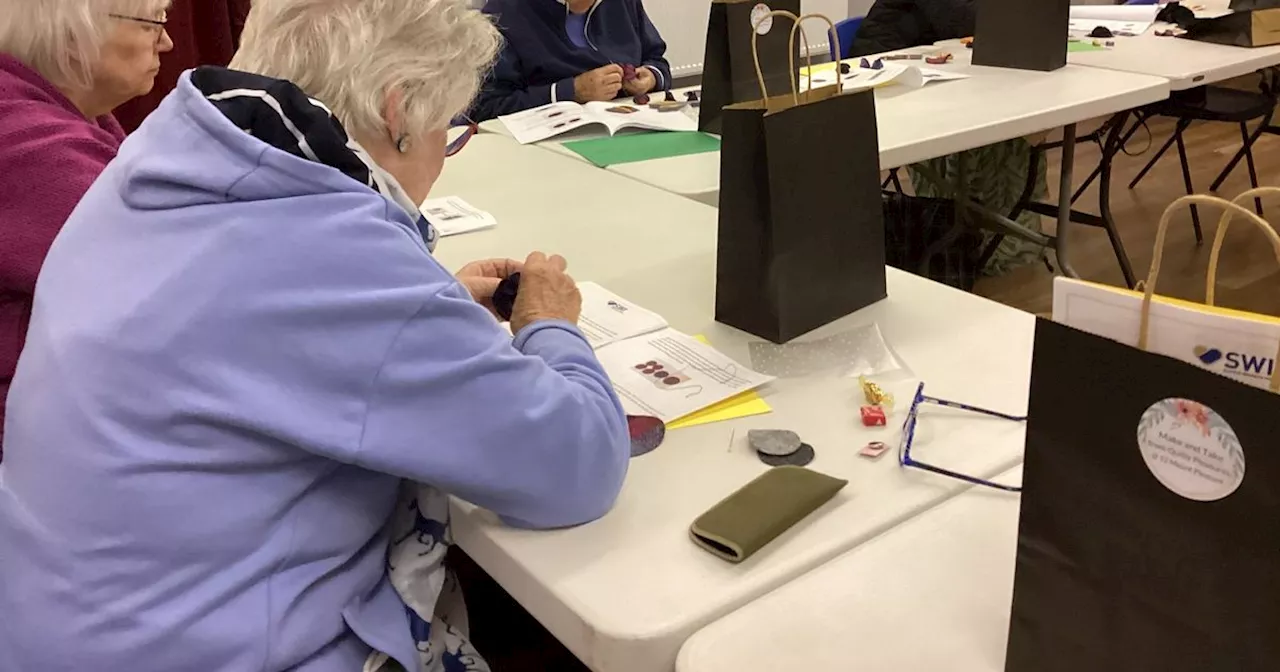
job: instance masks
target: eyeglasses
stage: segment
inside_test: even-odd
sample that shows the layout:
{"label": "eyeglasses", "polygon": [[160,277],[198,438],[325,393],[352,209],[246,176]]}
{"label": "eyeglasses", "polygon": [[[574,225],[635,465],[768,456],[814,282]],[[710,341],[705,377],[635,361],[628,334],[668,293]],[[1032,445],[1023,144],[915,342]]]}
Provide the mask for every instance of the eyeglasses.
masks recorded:
{"label": "eyeglasses", "polygon": [[1016,416],[928,396],[923,394],[924,382],[919,384],[903,427],[902,438],[899,448],[899,461],[902,466],[916,468],[970,483],[1010,492],[1021,492],[1021,486],[1013,486],[967,475],[913,459],[911,451],[920,406],[925,403],[931,403],[942,406],[985,415],[1016,422],[1026,422],[1026,416]]}
{"label": "eyeglasses", "polygon": [[466,145],[471,138],[478,130],[478,124],[470,119],[464,117],[462,120],[466,123],[466,128],[462,134],[446,145],[445,153],[445,157],[451,157],[459,153]]}
{"label": "eyeglasses", "polygon": [[163,30],[167,25],[167,18],[160,20],[149,19],[117,14],[108,14],[112,18],[146,24],[156,27]]}

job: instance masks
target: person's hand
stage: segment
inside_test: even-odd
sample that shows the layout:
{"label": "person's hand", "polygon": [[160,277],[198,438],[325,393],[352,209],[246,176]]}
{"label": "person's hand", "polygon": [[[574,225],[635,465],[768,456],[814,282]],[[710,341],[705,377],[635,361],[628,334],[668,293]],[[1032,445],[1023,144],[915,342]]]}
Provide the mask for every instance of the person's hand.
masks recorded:
{"label": "person's hand", "polygon": [[619,65],[611,64],[584,73],[574,78],[575,100],[580,103],[596,101],[610,101],[617,97],[619,91],[622,87],[623,70]]}
{"label": "person's hand", "polygon": [[567,262],[557,254],[550,257],[540,252],[533,252],[524,263],[518,291],[510,322],[512,332],[517,334],[525,327],[535,322],[545,320],[562,320],[576,325],[580,316],[582,299],[575,281],[565,273]]}
{"label": "person's hand", "polygon": [[649,93],[653,90],[656,85],[656,78],[652,70],[649,67],[641,66],[636,67],[636,77],[629,82],[624,82],[623,87],[629,95],[636,96]]}
{"label": "person's hand", "polygon": [[522,271],[523,266],[520,262],[510,259],[488,259],[469,263],[455,274],[456,279],[469,291],[473,299],[497,316],[493,303],[493,296],[501,281],[513,273]]}

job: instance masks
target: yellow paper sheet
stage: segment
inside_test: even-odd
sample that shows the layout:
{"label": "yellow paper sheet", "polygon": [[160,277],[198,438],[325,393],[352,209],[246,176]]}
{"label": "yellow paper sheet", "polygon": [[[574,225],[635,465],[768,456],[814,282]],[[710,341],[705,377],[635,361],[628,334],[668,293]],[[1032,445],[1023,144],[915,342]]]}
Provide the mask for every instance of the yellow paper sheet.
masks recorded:
{"label": "yellow paper sheet", "polygon": [[[836,66],[836,62],[829,62],[815,65],[811,68],[806,66],[799,68],[799,72],[801,76],[809,76],[811,71],[816,74],[818,74],[835,70]],[[851,60],[843,61],[851,64],[855,64],[855,62]]]}
{"label": "yellow paper sheet", "polygon": [[[772,408],[753,390],[751,390],[722,401],[718,403],[677,419],[667,424],[669,430],[700,425],[763,414],[772,412]],[[707,337],[695,334],[694,338],[704,343],[708,343]]]}

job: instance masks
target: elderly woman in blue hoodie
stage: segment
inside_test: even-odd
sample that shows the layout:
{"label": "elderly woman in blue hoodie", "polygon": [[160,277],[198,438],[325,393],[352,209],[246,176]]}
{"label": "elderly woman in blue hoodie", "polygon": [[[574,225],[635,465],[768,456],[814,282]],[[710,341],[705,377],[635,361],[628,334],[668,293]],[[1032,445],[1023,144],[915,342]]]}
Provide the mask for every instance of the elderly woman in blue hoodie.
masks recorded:
{"label": "elderly woman in blue hoodie", "polygon": [[[397,537],[390,522],[407,514],[397,504],[402,482],[426,483],[408,520],[420,533],[446,538],[442,523],[416,525],[414,518],[447,514],[446,492],[490,509],[512,525],[548,529],[583,523],[607,513],[621,488],[629,453],[625,417],[609,381],[576,325],[581,300],[561,258],[534,253],[524,262],[485,260],[451,274],[431,256],[437,236],[417,211],[454,147],[445,146],[448,122],[468,106],[500,42],[491,21],[459,0],[256,0],[232,67],[190,70],[92,186],[55,241],[41,272],[28,339],[11,388],[0,495],[0,670],[271,671],[345,672],[421,667],[408,614],[386,570]],[[499,280],[518,269],[523,274],[509,335],[486,307]]]}
{"label": "elderly woman in blue hoodie", "polygon": [[[634,96],[672,87],[670,67],[665,58],[666,45],[645,12],[642,0],[489,0],[482,11],[495,17],[506,43],[491,77],[486,81],[470,115],[480,121],[560,101],[608,101],[623,95]],[[624,66],[634,67],[634,78],[624,79]]]}

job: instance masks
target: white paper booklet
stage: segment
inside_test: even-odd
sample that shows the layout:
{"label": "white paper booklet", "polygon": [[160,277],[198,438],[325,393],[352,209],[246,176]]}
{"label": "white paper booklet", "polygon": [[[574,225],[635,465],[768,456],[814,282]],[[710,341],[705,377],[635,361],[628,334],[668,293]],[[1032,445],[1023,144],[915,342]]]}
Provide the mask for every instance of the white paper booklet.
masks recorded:
{"label": "white paper booklet", "polygon": [[[1280,320],[1158,297],[1152,301],[1148,349],[1256,387],[1266,388],[1277,363],[1274,359],[1280,342]],[[1142,295],[1133,291],[1061,277],[1054,279],[1053,319],[1057,322],[1132,346],[1136,346],[1140,327]]]}
{"label": "white paper booklet", "polygon": [[1116,36],[1133,36],[1141,34],[1148,30],[1153,23],[1161,7],[1160,5],[1086,5],[1070,7],[1069,33],[1089,33],[1099,26],[1107,28]]}
{"label": "white paper booklet", "polygon": [[742,366],[708,345],[673,329],[666,328],[659,331],[615,342],[599,349],[597,355],[609,376],[626,412],[631,415],[650,415],[669,422],[769,382],[774,379]]}
{"label": "white paper booklet", "polygon": [[[662,112],[624,99],[610,102],[591,102],[584,105],[572,101],[555,103],[509,115],[498,117],[504,126],[521,145],[544,140],[580,128],[593,125],[602,126],[611,135],[622,129],[631,128],[666,131],[697,131],[697,121],[680,111]],[[661,100],[662,92],[656,92],[650,95],[655,100]]]}
{"label": "white paper booklet", "polygon": [[448,236],[495,227],[497,221],[490,213],[477,209],[459,197],[444,197],[425,201],[420,208],[421,212],[436,229],[441,237]]}
{"label": "white paper booklet", "polygon": [[583,301],[579,327],[597,354],[628,414],[653,416],[669,422],[772,381],[773,377],[760,374],[738,364],[709,345],[670,328],[662,317],[615,294],[592,282],[580,282],[579,288]]}
{"label": "white paper booklet", "polygon": [[636,305],[592,282],[581,282],[578,287],[582,297],[582,309],[578,326],[593,348],[597,349],[614,342],[661,330],[668,326],[665,320],[659,315]]}
{"label": "white paper booklet", "polygon": [[[893,85],[899,85],[911,89],[918,89],[930,83],[966,79],[968,75],[959,73],[889,61],[882,61],[882,67],[878,69],[853,67],[850,74],[843,77],[841,91],[845,93]],[[836,74],[832,71],[818,73],[813,79],[813,86],[818,87],[836,84]]]}

